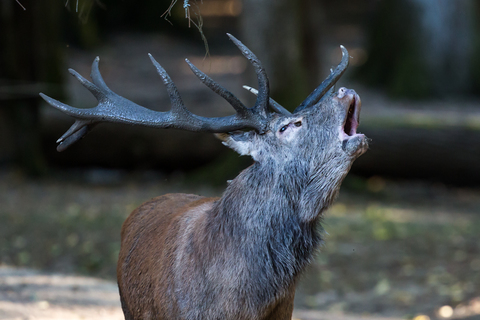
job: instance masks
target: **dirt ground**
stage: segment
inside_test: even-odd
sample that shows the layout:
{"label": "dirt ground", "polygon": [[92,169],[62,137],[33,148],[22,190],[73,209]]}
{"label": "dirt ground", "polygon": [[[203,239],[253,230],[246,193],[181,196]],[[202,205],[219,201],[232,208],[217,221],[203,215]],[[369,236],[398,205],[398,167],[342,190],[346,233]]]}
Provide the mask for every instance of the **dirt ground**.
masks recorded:
{"label": "dirt ground", "polygon": [[[77,320],[83,319],[96,320],[124,320],[120,305],[116,283],[91,277],[73,276],[41,272],[30,269],[22,269],[3,266],[0,269],[0,319],[9,320]],[[351,320],[355,319],[388,320],[395,320],[400,318],[368,317],[353,315],[334,314],[327,312],[296,310],[293,319],[312,320]]]}
{"label": "dirt ground", "polygon": [[11,320],[22,320],[26,319],[45,320],[62,319],[66,320],[89,319],[93,320],[98,319],[112,320],[123,319],[123,315],[120,306],[117,287],[115,283],[94,278],[56,274],[41,272],[30,269],[21,269],[3,266],[0,270],[0,319]]}

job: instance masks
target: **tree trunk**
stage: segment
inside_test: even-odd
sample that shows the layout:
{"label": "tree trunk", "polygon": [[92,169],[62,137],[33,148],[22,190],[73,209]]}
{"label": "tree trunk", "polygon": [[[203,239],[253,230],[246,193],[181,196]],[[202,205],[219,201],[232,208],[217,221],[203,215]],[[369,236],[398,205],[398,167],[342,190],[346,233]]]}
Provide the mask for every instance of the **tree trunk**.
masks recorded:
{"label": "tree trunk", "polygon": [[314,7],[318,6],[317,2],[309,0],[294,1],[288,0],[243,0],[243,12],[241,21],[242,33],[242,40],[261,60],[266,70],[270,80],[271,96],[280,103],[290,110],[295,108],[318,84],[319,65],[318,48],[319,39],[318,32],[312,33],[312,14]]}
{"label": "tree trunk", "polygon": [[[0,47],[4,48],[0,52],[0,79],[6,82],[6,86],[17,90],[6,91],[0,98],[2,102],[0,115],[7,127],[2,130],[5,135],[2,139],[2,144],[10,145],[11,155],[3,155],[4,160],[14,160],[28,173],[32,175],[42,174],[46,168],[46,163],[42,152],[39,122],[39,105],[40,101],[37,90],[24,90],[29,87],[39,88],[38,83],[60,83],[61,78],[59,69],[61,58],[58,37],[61,27],[59,21],[59,11],[62,7],[57,0],[36,1],[32,0],[22,0],[21,4],[27,9],[25,10],[14,1],[7,0],[0,3],[0,30]],[[4,141],[6,137],[8,137],[13,141]]]}
{"label": "tree trunk", "polygon": [[451,1],[447,0],[411,0],[420,11],[419,22],[421,27],[419,43],[420,49],[430,72],[433,83],[433,90],[437,93],[444,93],[462,94],[467,92],[469,88],[469,69],[472,56],[472,49],[474,32],[473,27],[473,20],[474,4],[472,0]]}
{"label": "tree trunk", "polygon": [[381,2],[370,26],[369,36],[370,40],[368,61],[361,69],[359,73],[363,79],[368,81],[372,84],[384,86],[394,96],[418,98],[433,96],[460,95],[471,92],[473,88],[472,79],[478,72],[471,67],[474,57],[473,53],[476,35],[474,22],[476,13],[474,0],[461,0],[457,1],[441,0],[410,0],[408,1],[385,1]]}

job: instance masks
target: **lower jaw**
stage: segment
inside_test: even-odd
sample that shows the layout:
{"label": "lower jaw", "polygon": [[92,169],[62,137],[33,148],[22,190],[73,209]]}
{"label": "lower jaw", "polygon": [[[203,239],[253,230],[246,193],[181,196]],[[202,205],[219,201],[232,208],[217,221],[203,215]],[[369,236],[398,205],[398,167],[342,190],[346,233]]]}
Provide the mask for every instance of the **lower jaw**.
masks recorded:
{"label": "lower jaw", "polygon": [[351,136],[347,136],[342,142],[342,149],[347,153],[353,156],[357,157],[365,153],[368,148],[368,144],[366,136],[363,134],[356,134]]}

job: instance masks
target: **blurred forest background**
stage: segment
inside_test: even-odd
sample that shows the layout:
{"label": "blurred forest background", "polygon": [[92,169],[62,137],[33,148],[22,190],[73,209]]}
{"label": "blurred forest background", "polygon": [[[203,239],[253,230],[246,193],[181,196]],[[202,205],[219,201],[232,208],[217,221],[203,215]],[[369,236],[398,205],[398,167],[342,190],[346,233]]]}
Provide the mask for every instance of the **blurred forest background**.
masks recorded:
{"label": "blurred forest background", "polygon": [[[46,104],[38,95],[39,91],[76,107],[95,107],[95,98],[66,71],[71,67],[87,78],[94,58],[100,56],[100,69],[108,86],[114,91],[143,106],[156,110],[170,109],[168,96],[146,53],[151,53],[172,77],[190,111],[207,117],[232,114],[231,107],[197,80],[184,61],[185,57],[244,101],[253,104],[254,98],[241,85],[257,86],[252,68],[225,34],[229,32],[246,44],[261,60],[269,74],[272,98],[292,110],[329,74],[329,69],[341,60],[340,44],[346,46],[352,58],[349,69],[337,85],[355,89],[362,99],[361,132],[371,138],[370,150],[356,161],[343,186],[339,201],[327,214],[324,225],[329,234],[324,247],[300,287],[296,307],[337,313],[372,314],[421,320],[441,318],[480,319],[480,2],[473,0],[417,0],[397,1],[375,0],[214,0],[190,1],[186,12],[183,1],[157,0],[134,1],[92,0],[1,0],[0,13],[0,264],[59,272],[80,273],[113,279],[119,244],[119,229],[128,213],[148,198],[170,192],[191,192],[206,195],[220,195],[225,184],[252,161],[224,148],[212,135],[116,125],[101,124],[84,139],[62,153],[57,153],[55,142],[74,121]],[[0,301],[22,294],[4,286],[0,277]],[[38,298],[24,297],[26,304]]]}

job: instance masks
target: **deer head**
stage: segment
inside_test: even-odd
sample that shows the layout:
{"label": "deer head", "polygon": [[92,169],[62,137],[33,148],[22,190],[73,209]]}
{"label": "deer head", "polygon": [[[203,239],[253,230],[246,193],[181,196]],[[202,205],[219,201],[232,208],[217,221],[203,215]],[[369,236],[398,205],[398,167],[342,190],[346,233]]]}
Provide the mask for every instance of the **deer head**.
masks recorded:
{"label": "deer head", "polygon": [[[340,135],[342,141],[346,141],[343,149],[352,154],[359,153],[365,145],[363,136],[356,134],[361,104],[358,95],[352,90],[342,89],[336,94],[331,89],[348,67],[348,51],[342,46],[343,59],[341,63],[330,75],[292,114],[269,97],[269,84],[265,71],[257,57],[237,39],[228,34],[230,38],[253,65],[257,73],[259,90],[248,88],[258,95],[255,105],[249,109],[231,93],[198,69],[186,59],[186,61],[196,76],[208,87],[229,102],[237,113],[229,117],[207,118],[194,115],[187,110],[174,83],[166,72],[149,53],[150,58],[162,79],[170,96],[172,109],[167,112],[158,112],[144,108],[112,92],[105,83],[98,68],[99,58],[94,59],[91,75],[93,83],[84,78],[73,69],[68,69],[97,99],[99,103],[95,108],[87,109],[74,108],[41,93],[41,97],[52,106],[75,118],[75,122],[65,134],[57,140],[59,144],[58,151],[62,151],[83,137],[99,122],[112,122],[132,124],[158,128],[174,128],[199,132],[225,133],[237,130],[253,129],[255,133],[251,132],[246,134],[232,133],[226,144],[238,151],[241,145],[247,146],[244,142],[251,140],[248,146],[252,146],[254,136],[258,138],[266,134],[264,141],[274,132],[279,142],[292,144],[299,132],[305,131],[305,127],[299,128],[317,117],[317,125],[328,118],[335,122],[340,121],[345,129]],[[307,115],[312,120],[294,121]],[[333,120],[330,113],[336,113],[338,119]],[[313,134],[312,126],[308,133]],[[236,148],[234,141],[239,141]],[[358,147],[354,153],[355,145]],[[343,115],[343,109],[347,110]],[[248,154],[242,151],[241,154]]]}

